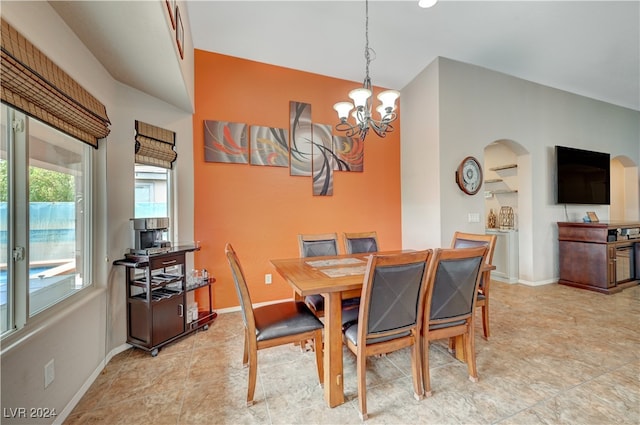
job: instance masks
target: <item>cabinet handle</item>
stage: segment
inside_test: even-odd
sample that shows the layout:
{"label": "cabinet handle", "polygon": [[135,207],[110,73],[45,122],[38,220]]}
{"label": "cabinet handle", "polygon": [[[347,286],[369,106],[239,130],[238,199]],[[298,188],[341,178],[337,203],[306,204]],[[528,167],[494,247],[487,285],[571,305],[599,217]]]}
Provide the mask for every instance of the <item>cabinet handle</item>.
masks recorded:
{"label": "cabinet handle", "polygon": [[163,261],[162,263],[164,266],[177,263],[177,260],[173,260],[169,261]]}
{"label": "cabinet handle", "polygon": [[179,317],[183,317],[184,315],[184,308],[183,304],[179,304]]}

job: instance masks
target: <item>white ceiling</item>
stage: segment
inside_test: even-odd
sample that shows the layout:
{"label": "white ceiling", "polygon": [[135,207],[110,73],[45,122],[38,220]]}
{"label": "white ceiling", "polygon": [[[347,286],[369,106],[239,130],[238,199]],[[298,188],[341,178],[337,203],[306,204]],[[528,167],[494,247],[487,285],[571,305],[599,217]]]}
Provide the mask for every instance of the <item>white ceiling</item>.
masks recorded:
{"label": "white ceiling", "polygon": [[[401,89],[438,56],[477,65],[542,84],[640,111],[640,1],[466,1],[442,0],[432,9],[420,9],[416,0],[373,1],[369,3],[369,42],[378,57],[371,62],[370,73],[374,85],[390,88]],[[364,47],[365,1],[194,1],[186,1],[193,42],[195,48],[358,82],[363,81],[365,68]],[[162,79],[148,81],[149,68],[139,58],[141,51],[149,50],[159,37],[146,37],[144,8],[133,4],[146,2],[64,2],[64,8],[52,2],[56,9],[116,79],[165,100],[173,96]],[[178,75],[163,70],[160,64],[153,70],[167,79]],[[110,20],[104,31],[94,22],[97,17]],[[93,21],[83,18],[82,14],[94,16]],[[178,106],[185,102],[168,101]],[[153,2],[155,8],[164,1]],[[155,53],[157,62],[162,57]]]}

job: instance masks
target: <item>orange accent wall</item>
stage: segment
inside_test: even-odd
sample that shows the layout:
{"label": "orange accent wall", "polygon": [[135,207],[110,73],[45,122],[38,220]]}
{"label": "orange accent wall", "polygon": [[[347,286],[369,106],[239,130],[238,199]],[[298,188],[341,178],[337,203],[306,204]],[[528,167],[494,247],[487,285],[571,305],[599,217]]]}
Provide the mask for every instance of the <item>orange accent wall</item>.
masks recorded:
{"label": "orange accent wall", "polygon": [[[239,306],[230,270],[224,254],[225,243],[230,242],[238,254],[248,282],[253,303],[290,298],[293,290],[276,272],[269,259],[298,257],[297,234],[304,233],[343,232],[376,230],[382,250],[401,249],[400,121],[395,122],[395,132],[382,139],[370,133],[365,142],[364,172],[334,172],[334,195],[325,197],[313,196],[311,177],[290,176],[288,168],[204,162],[203,120],[218,120],[289,129],[289,101],[311,103],[312,122],[335,125],[338,117],[332,107],[336,101],[347,100],[347,92],[362,84],[204,51],[195,49],[195,112],[193,116],[194,152],[194,231],[196,240],[201,241],[201,250],[195,253],[195,267],[206,268],[217,281],[214,285],[214,309]],[[265,285],[263,276],[268,273],[273,274],[273,284]],[[206,290],[198,294],[199,305],[206,300]],[[375,88],[375,95],[382,89]]]}

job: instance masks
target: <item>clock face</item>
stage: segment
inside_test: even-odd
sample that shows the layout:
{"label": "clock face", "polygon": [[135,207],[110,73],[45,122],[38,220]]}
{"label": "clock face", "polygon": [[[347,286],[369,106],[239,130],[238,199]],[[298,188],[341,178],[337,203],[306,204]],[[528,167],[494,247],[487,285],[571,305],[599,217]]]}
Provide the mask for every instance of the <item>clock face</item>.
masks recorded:
{"label": "clock face", "polygon": [[466,157],[461,163],[456,173],[456,180],[461,190],[470,195],[476,194],[480,189],[482,182],[482,170],[478,161],[473,157]]}

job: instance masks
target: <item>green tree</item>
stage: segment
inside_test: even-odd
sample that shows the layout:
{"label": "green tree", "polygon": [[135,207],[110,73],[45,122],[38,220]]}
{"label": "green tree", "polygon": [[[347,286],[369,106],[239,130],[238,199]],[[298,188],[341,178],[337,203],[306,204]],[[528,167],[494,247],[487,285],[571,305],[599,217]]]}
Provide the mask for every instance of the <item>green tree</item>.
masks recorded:
{"label": "green tree", "polygon": [[[31,166],[29,169],[30,202],[70,202],[74,201],[75,187],[74,178],[72,175],[45,169]],[[8,164],[6,160],[0,160],[0,202],[8,202]]]}
{"label": "green tree", "polygon": [[0,202],[8,202],[8,164],[6,160],[0,160]]}
{"label": "green tree", "polygon": [[74,201],[75,188],[74,187],[74,178],[72,175],[59,172],[31,166],[29,169],[29,189],[31,202],[70,202]]}

